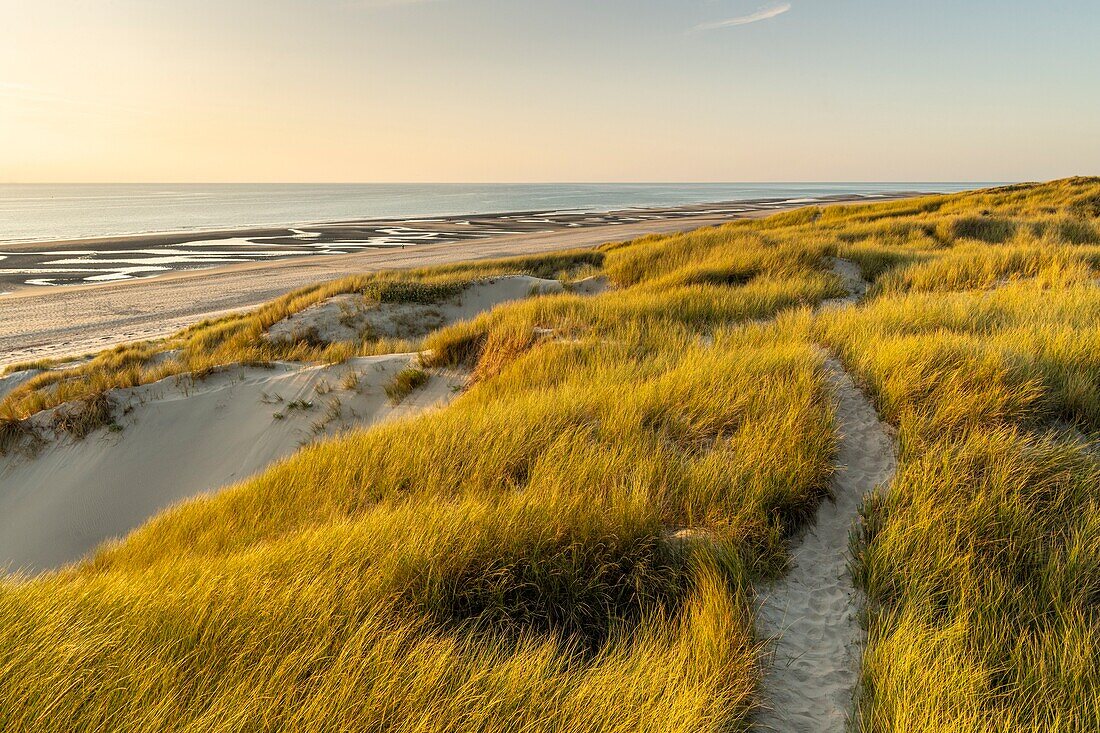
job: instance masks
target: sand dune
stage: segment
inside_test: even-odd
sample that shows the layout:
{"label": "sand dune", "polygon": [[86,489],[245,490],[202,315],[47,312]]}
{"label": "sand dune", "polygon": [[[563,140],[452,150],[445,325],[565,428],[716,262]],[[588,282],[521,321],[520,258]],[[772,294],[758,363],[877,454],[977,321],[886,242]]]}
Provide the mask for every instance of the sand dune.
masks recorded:
{"label": "sand dune", "polygon": [[[181,500],[242,480],[295,451],[303,443],[356,426],[372,425],[448,402],[463,388],[464,375],[433,370],[428,383],[394,406],[384,390],[398,372],[417,363],[416,355],[404,353],[353,359],[342,365],[316,366],[282,363],[271,369],[231,366],[199,382],[186,376],[108,393],[118,422],[115,428],[102,428],[83,440],[51,438],[34,450],[28,444],[0,459],[0,567],[35,572],[75,561],[106,539],[127,533],[157,512]],[[364,327],[402,338],[419,336],[441,326],[474,317],[503,303],[564,289],[560,281],[508,275],[476,282],[450,301],[434,305],[396,303],[368,304],[359,296],[339,296],[295,314],[270,328],[270,338],[287,338],[306,329],[327,341],[354,339]],[[29,369],[0,378],[0,395],[9,391],[38,371]],[[31,418],[42,434],[49,435],[52,410]],[[583,288],[594,292],[602,286],[593,281]]]}
{"label": "sand dune", "polygon": [[548,294],[562,292],[564,286],[558,281],[525,276],[504,276],[484,280],[468,287],[455,299],[437,304],[423,303],[394,303],[374,304],[366,302],[360,295],[352,294],[337,296],[299,312],[272,326],[268,333],[269,338],[295,340],[308,333],[311,338],[330,343],[349,340],[356,341],[365,333],[375,337],[398,338],[416,338],[444,325],[471,318],[500,304],[525,298],[533,294]]}
{"label": "sand dune", "polygon": [[[101,429],[78,443],[66,438],[49,441],[34,458],[17,452],[0,459],[0,566],[35,572],[75,561],[106,539],[129,532],[157,512],[181,500],[243,479],[297,450],[305,442],[355,426],[369,425],[412,414],[451,399],[464,382],[460,375],[435,373],[426,385],[395,407],[384,394],[384,385],[416,358],[412,353],[354,359],[345,365],[321,367],[281,364],[272,369],[232,367],[199,382],[172,378],[137,388],[111,391],[121,431]],[[358,375],[355,390],[341,386],[349,372]]]}

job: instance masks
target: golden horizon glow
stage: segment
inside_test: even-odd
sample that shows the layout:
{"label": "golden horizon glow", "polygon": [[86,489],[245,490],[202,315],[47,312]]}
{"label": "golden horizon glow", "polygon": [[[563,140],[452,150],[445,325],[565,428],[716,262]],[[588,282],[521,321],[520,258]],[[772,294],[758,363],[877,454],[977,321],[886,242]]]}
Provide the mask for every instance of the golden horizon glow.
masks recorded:
{"label": "golden horizon glow", "polygon": [[[605,4],[448,0],[425,2],[197,0],[188,4],[132,0],[29,2],[0,0],[0,182],[325,182],[973,180],[1042,179],[1100,171],[1100,102],[1082,90],[1100,87],[1100,66],[1014,46],[1008,63],[972,37],[963,38],[917,8],[890,8],[878,19],[850,18],[798,1],[763,8],[744,2],[645,3],[610,0]],[[1021,32],[1070,34],[1090,24],[1047,13],[997,27],[1005,44]],[[940,32],[923,49],[898,45],[896,23],[925,21]],[[959,10],[952,22],[990,22],[976,10]],[[1079,12],[1100,19],[1100,12],[1081,1]],[[823,41],[826,31],[851,35]]]}

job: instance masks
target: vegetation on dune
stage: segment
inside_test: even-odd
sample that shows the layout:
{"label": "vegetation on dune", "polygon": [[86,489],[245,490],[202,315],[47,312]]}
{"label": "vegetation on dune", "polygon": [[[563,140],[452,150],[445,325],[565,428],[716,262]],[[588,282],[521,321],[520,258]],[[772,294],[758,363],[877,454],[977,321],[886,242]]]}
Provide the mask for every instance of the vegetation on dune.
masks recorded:
{"label": "vegetation on dune", "polygon": [[93,356],[87,362],[63,369],[56,362],[42,361],[10,367],[8,372],[31,368],[44,370],[0,400],[0,420],[18,420],[71,401],[85,399],[111,389],[141,385],[185,373],[201,377],[228,364],[263,365],[278,361],[297,361],[339,363],[351,357],[416,350],[414,342],[366,337],[356,342],[325,343],[303,331],[296,339],[280,340],[263,338],[273,324],[337,295],[358,294],[367,303],[437,303],[457,296],[469,283],[488,277],[512,274],[532,274],[565,277],[602,261],[602,253],[587,250],[552,254],[539,264],[529,257],[486,261],[428,269],[382,273],[351,277],[294,291],[250,313],[201,322],[165,340],[120,346]]}
{"label": "vegetation on dune", "polygon": [[385,392],[392,402],[396,404],[401,402],[404,398],[423,385],[430,379],[429,375],[422,370],[414,368],[408,368],[399,372],[385,388]]}
{"label": "vegetation on dune", "polygon": [[[432,349],[477,334],[459,359],[475,368],[480,381],[447,409],[314,445],[253,480],[175,508],[77,566],[35,580],[9,581],[0,592],[0,614],[14,622],[0,631],[1,724],[42,728],[59,719],[89,729],[196,728],[200,729],[366,727],[385,721],[392,729],[723,730],[743,724],[753,702],[759,661],[748,602],[752,580],[782,572],[786,537],[806,519],[827,490],[835,441],[821,355],[810,343],[808,315],[741,329],[730,326],[840,293],[821,252],[792,264],[760,240],[737,264],[738,276],[713,277],[729,260],[725,239],[706,232],[695,278],[686,261],[661,260],[631,263],[630,246],[578,257],[586,272],[609,257],[642,280],[590,299],[566,293],[518,302],[428,338]],[[40,642],[66,628],[65,654],[46,654]],[[473,277],[469,268],[417,274],[426,280]],[[686,543],[673,535],[685,527],[706,533],[707,543]],[[665,296],[648,281],[671,274],[682,279]],[[696,245],[689,236],[670,242],[669,254]],[[524,328],[539,338],[515,341]],[[210,333],[207,325],[179,337]]]}
{"label": "vegetation on dune", "polygon": [[[8,395],[0,447],[34,410],[182,371],[206,372],[230,361],[331,360],[397,347],[383,342],[274,345],[262,335],[272,323],[339,293],[431,303],[480,276],[515,272],[563,279],[602,273],[615,289],[591,298],[563,292],[509,304],[400,348],[423,348],[425,364],[469,366],[475,383],[448,408],[311,445],[259,476],[173,508],[71,568],[0,583],[0,728],[7,730],[472,730],[727,731],[747,728],[756,699],[762,652],[752,632],[752,586],[784,572],[789,536],[808,521],[828,490],[836,441],[822,345],[836,353],[899,432],[900,468],[894,483],[868,498],[856,547],[855,573],[869,600],[859,719],[866,731],[1085,731],[1100,728],[1100,462],[1072,431],[1100,431],[1100,290],[1095,283],[1100,180],[1078,179],[855,207],[813,208],[684,235],[645,238],[589,251],[355,278],[294,293],[251,314],[199,325],[161,343],[112,349],[75,370],[46,372]],[[828,261],[835,255],[855,260],[873,285],[857,307],[817,311],[807,308],[844,292]]]}
{"label": "vegetation on dune", "polygon": [[[872,305],[857,323],[835,324],[834,335],[887,413],[900,427],[902,466],[895,483],[866,506],[864,548],[859,559],[859,575],[874,605],[865,664],[865,721],[871,730],[1095,730],[1100,724],[1100,649],[1095,645],[1100,578],[1098,494],[1100,466],[1082,445],[1045,429],[1059,416],[1093,427],[1096,420],[1096,321],[1076,329],[1070,323],[1044,324],[1036,306],[1045,293],[1017,291],[1013,299],[1018,310],[995,327],[982,318],[985,303],[960,303],[974,319],[962,328],[989,331],[967,334],[951,332],[950,318],[934,319],[912,303]],[[924,333],[873,335],[891,305],[906,307],[918,321],[926,317]],[[1094,291],[1086,296],[1095,308],[1100,302]]]}
{"label": "vegetation on dune", "polygon": [[1100,461],[1067,423],[1088,434],[1100,428],[1100,292],[1095,277],[1094,221],[1067,221],[1083,192],[1100,190],[1097,181],[1070,181],[1007,191],[1002,202],[989,194],[974,195],[975,208],[991,209],[1014,225],[995,224],[996,238],[970,221],[960,230],[993,244],[957,243],[931,255],[922,243],[875,245],[908,250],[912,260],[882,273],[872,291],[878,295],[861,309],[823,314],[816,328],[874,395],[883,414],[899,428],[901,468],[895,481],[866,503],[856,572],[870,599],[869,640],[863,663],[862,727],[872,731],[1093,731],[1100,724],[1100,493]]}

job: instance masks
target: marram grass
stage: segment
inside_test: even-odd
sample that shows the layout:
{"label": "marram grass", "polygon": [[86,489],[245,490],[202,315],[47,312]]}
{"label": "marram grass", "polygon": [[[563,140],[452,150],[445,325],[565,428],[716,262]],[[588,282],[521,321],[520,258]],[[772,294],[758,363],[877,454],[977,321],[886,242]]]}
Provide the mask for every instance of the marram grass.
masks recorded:
{"label": "marram grass", "polygon": [[[316,443],[252,479],[170,509],[76,565],[34,578],[11,576],[0,584],[0,729],[46,731],[726,731],[747,729],[758,698],[762,651],[752,632],[752,586],[783,571],[790,538],[827,494],[836,442],[822,346],[838,355],[898,431],[901,463],[896,481],[867,498],[853,570],[869,599],[857,725],[868,731],[1092,731],[1100,727],[1100,465],[1081,438],[1100,428],[1100,293],[1095,284],[1100,180],[1076,179],[866,206],[813,208],[684,235],[646,238],[588,251],[353,278],[293,293],[251,314],[201,324],[165,341],[115,349],[72,371],[49,370],[5,398],[0,440],[38,410],[175,374],[203,374],[228,363],[291,359],[338,362],[354,354],[423,348],[426,365],[463,365],[474,373],[474,385],[445,410]],[[515,272],[567,280],[602,273],[615,287],[600,296],[546,295],[502,307],[413,343],[274,343],[262,336],[274,322],[338,293],[433,303],[480,276]],[[857,307],[819,311],[807,308],[844,293],[828,257],[856,260],[873,287]],[[688,527],[705,542],[676,539]]]}

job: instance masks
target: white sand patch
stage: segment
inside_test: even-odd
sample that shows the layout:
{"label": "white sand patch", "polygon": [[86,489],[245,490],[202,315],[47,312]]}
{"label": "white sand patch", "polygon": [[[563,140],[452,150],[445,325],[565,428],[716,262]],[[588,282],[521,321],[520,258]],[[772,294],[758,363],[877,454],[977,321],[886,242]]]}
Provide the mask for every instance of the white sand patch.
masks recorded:
{"label": "white sand patch", "polygon": [[601,294],[610,290],[610,282],[606,276],[593,276],[570,283],[568,287],[569,292],[580,295],[592,296]]}
{"label": "white sand patch", "polygon": [[[848,297],[837,300],[841,303],[855,303],[867,291],[868,283],[863,279],[861,271],[857,264],[849,260],[834,257],[830,258],[832,270],[842,281],[844,287],[849,293]],[[838,301],[830,301],[825,305],[835,305]]]}
{"label": "white sand patch", "polygon": [[[461,374],[434,372],[427,384],[396,406],[390,404],[383,389],[396,373],[413,363],[415,354],[397,354],[354,359],[343,365],[313,367],[282,363],[273,369],[232,367],[201,381],[171,378],[149,385],[110,392],[122,431],[99,430],[78,443],[66,438],[48,441],[34,458],[15,453],[0,458],[0,568],[40,571],[78,560],[104,540],[127,533],[158,512],[179,501],[245,479],[298,449],[302,443],[355,426],[373,425],[448,402],[465,382]],[[356,389],[346,389],[345,375],[353,370],[359,377]],[[49,420],[49,412],[33,419],[42,426]]]}
{"label": "white sand patch", "polygon": [[501,304],[526,298],[534,294],[562,293],[563,287],[559,281],[523,276],[506,276],[474,282],[454,299],[437,304],[405,303],[372,303],[357,294],[336,296],[293,315],[275,324],[269,329],[268,337],[274,340],[299,340],[305,338],[331,343],[341,341],[357,341],[364,338],[417,338],[445,325],[473,318]]}
{"label": "white sand patch", "polygon": [[42,372],[38,369],[27,369],[0,376],[0,399],[2,399],[9,393],[24,383]]}

